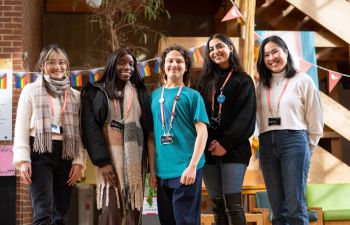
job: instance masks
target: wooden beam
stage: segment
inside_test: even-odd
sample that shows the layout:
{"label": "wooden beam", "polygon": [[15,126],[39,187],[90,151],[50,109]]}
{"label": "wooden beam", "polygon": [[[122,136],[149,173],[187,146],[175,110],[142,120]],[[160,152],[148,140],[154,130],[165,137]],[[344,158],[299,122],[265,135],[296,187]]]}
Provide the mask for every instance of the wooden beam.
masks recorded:
{"label": "wooden beam", "polygon": [[322,148],[318,146],[317,150],[313,154],[311,160],[310,173],[309,171],[308,183],[350,183],[350,167],[346,164],[330,153]]}
{"label": "wooden beam", "polygon": [[333,1],[325,0],[307,0],[309,1],[301,0],[285,0],[297,8],[305,14],[324,27],[336,35],[349,44],[350,44],[350,29],[347,29],[350,19],[350,5],[348,2],[340,0]]}
{"label": "wooden beam", "polygon": [[344,138],[350,141],[350,111],[324,93],[320,91],[320,95],[322,103],[323,109],[323,111],[324,123],[329,127],[338,133]]}

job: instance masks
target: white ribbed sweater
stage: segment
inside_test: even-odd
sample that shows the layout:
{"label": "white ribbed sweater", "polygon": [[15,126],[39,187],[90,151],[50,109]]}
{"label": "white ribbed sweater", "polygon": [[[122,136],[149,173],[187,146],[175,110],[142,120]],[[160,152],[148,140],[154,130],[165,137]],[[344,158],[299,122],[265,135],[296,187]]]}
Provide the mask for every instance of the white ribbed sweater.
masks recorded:
{"label": "white ribbed sweater", "polygon": [[[280,103],[280,113],[277,115],[277,103],[286,81],[285,74],[284,72],[277,74],[272,74],[271,87],[271,104],[273,115],[269,112],[269,109],[267,99],[267,89],[260,83],[257,88],[257,119],[260,133],[262,133],[273,130],[283,130],[287,129],[296,130],[307,130],[311,152],[315,149],[323,132],[323,121],[322,110],[319,93],[311,77],[304,73],[298,72],[295,76],[291,78]],[[268,126],[268,118],[274,117],[281,116],[281,125]]]}

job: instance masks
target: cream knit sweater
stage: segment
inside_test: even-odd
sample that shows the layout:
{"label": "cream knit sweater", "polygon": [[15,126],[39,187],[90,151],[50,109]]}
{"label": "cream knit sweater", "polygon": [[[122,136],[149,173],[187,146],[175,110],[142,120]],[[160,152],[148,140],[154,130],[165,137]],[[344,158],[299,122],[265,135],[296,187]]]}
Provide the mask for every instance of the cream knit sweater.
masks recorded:
{"label": "cream knit sweater", "polygon": [[[267,89],[260,83],[257,88],[257,120],[260,132],[261,133],[273,130],[283,130],[287,129],[296,130],[307,130],[309,138],[309,143],[311,151],[315,150],[319,141],[319,140],[323,133],[323,121],[322,110],[319,93],[311,77],[304,73],[299,72],[295,76],[291,78],[284,94],[280,102],[280,111],[278,116],[277,113],[277,103],[280,95],[286,82],[285,73],[283,72],[278,74],[272,74],[270,99],[273,115],[269,111],[267,99]],[[281,117],[281,125],[268,126],[268,118],[277,117]]]}
{"label": "cream knit sweater", "polygon": [[[13,156],[13,161],[14,165],[18,168],[23,161],[31,162],[30,155],[30,146],[29,142],[30,136],[35,137],[34,122],[34,117],[35,113],[34,106],[34,89],[33,91],[34,86],[28,83],[22,91],[19,99],[16,119],[14,139]],[[54,115],[51,122],[62,126],[62,118],[60,113],[62,105],[61,99],[52,97],[52,102],[54,110]],[[86,153],[85,149],[81,148],[78,155],[72,162],[72,164],[77,164],[82,165],[85,169],[85,163]],[[80,102],[80,92],[76,90],[72,89],[75,95],[76,101]],[[62,135],[58,134],[52,134],[52,140],[62,140]]]}

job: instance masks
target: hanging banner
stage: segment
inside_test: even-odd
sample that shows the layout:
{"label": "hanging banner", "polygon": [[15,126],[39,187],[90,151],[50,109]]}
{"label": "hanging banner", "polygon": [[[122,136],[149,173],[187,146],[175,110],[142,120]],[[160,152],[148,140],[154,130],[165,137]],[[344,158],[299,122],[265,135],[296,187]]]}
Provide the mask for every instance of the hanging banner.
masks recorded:
{"label": "hanging banner", "polygon": [[14,176],[15,174],[15,169],[12,162],[13,160],[13,156],[12,145],[0,145],[0,176]]}
{"label": "hanging banner", "polygon": [[0,96],[0,141],[8,141],[12,140],[12,84],[12,64],[11,60],[7,59],[0,59],[0,77],[1,81]]}

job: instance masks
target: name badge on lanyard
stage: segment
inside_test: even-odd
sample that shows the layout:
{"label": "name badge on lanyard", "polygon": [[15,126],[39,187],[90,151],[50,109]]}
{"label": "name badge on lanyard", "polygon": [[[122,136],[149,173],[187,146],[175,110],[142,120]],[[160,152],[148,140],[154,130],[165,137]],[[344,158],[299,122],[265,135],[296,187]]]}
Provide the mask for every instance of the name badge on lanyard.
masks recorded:
{"label": "name badge on lanyard", "polygon": [[62,134],[63,128],[61,127],[57,124],[51,124],[51,132],[55,134]]}
{"label": "name badge on lanyard", "polygon": [[175,117],[176,105],[180,97],[180,94],[184,85],[185,84],[182,84],[179,89],[176,96],[175,96],[173,104],[172,111],[168,128],[168,132],[165,131],[165,127],[164,110],[164,100],[165,102],[164,95],[165,87],[164,85],[161,94],[161,96],[159,100],[160,105],[160,109],[162,125],[163,135],[161,135],[161,144],[164,145],[173,144],[173,135],[169,133],[172,128],[173,121]]}
{"label": "name badge on lanyard", "polygon": [[[55,134],[63,134],[63,127],[57,124],[53,123],[51,125],[51,132]],[[60,114],[62,115],[64,114],[67,102],[67,99],[68,93],[66,90],[64,93],[64,100]],[[54,114],[54,109],[53,105],[52,98],[49,94],[48,97],[51,112],[52,118],[54,117],[55,113]]]}
{"label": "name badge on lanyard", "polygon": [[[123,104],[123,102],[120,102],[120,104],[121,120],[112,120],[110,126],[113,129],[120,132],[124,132],[125,128],[125,122],[123,122],[127,119],[131,109],[133,100],[134,98],[134,94],[135,90],[133,88],[132,90],[132,94],[131,99],[127,108],[127,111],[125,112],[125,116],[123,115],[123,111],[121,108],[121,104]],[[117,114],[118,112],[118,106],[119,100],[113,99],[113,104],[115,113]],[[120,95],[122,95],[121,93]]]}
{"label": "name badge on lanyard", "polygon": [[289,83],[290,79],[288,78],[282,90],[278,99],[277,106],[277,111],[276,109],[277,115],[275,116],[273,116],[273,111],[271,106],[270,93],[270,88],[267,89],[267,100],[269,111],[271,115],[272,116],[268,118],[268,126],[280,126],[281,124],[281,118],[282,117],[278,116],[280,111],[280,104],[282,97],[284,94],[286,90]]}

